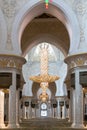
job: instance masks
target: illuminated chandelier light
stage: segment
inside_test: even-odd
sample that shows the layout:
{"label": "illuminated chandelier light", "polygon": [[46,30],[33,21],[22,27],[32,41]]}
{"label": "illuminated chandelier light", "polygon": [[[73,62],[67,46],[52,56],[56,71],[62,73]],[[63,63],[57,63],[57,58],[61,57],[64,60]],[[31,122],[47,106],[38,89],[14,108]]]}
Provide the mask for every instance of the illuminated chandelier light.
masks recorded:
{"label": "illuminated chandelier light", "polygon": [[30,80],[35,81],[33,82],[43,83],[41,82],[49,83],[53,82],[59,79],[59,77],[58,76],[50,75],[48,73],[48,45],[46,44],[42,44],[40,47],[41,51],[40,60],[41,65],[40,69],[41,71],[39,76],[30,76]]}
{"label": "illuminated chandelier light", "polygon": [[47,10],[48,8],[49,1],[50,2],[52,2],[52,0],[44,0],[45,2],[45,6]]}
{"label": "illuminated chandelier light", "polygon": [[41,102],[46,102],[48,99],[49,98],[47,93],[46,92],[42,92],[42,93],[39,98],[43,101]]}
{"label": "illuminated chandelier light", "polygon": [[45,93],[49,85],[48,82],[41,82],[40,85],[41,89],[42,87],[43,93]]}

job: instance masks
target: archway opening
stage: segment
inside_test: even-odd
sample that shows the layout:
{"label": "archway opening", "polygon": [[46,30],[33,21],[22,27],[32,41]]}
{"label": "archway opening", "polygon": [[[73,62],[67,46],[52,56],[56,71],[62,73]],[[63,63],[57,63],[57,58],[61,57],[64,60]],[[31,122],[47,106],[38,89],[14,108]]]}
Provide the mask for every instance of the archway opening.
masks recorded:
{"label": "archway opening", "polygon": [[[33,1],[29,1],[25,7],[21,10],[17,16],[13,25],[12,37],[12,41],[14,48],[18,48],[18,52],[21,53],[21,41],[22,35],[26,26],[36,17],[37,17],[42,14],[44,13],[49,14],[55,17],[61,21],[65,26],[67,31],[68,31],[68,35],[70,40],[69,44],[69,48],[68,53],[71,54],[69,53],[73,53],[77,50],[79,43],[80,37],[80,33],[78,23],[76,17],[72,11],[64,1],[58,1],[54,0],[51,4],[51,2],[49,3],[49,7],[47,11],[44,5],[44,1],[40,1],[36,0],[37,1],[31,0]],[[75,44],[76,48],[74,50],[74,46]],[[74,26],[74,22],[75,24],[77,26]],[[39,10],[38,8],[39,6]],[[77,38],[76,36],[77,34]]]}
{"label": "archway opening", "polygon": [[[35,46],[27,53],[26,57],[27,63],[26,62],[25,66],[23,70],[25,71],[23,71],[26,84],[25,85],[24,92],[28,92],[27,93],[27,96],[31,97],[32,95],[32,103],[36,108],[37,109],[33,108],[37,111],[36,117],[42,116],[41,115],[40,110],[43,110],[39,108],[42,108],[40,107],[42,102],[39,98],[39,97],[42,92],[38,90],[40,90],[41,89],[40,84],[38,84],[30,80],[29,79],[30,76],[35,76],[36,74],[36,76],[40,75],[40,46],[44,44],[46,45],[47,43],[48,47],[48,74],[51,75],[57,75],[61,78],[57,82],[49,84],[48,88],[51,93],[51,96],[49,96],[49,93],[47,93],[49,98],[48,98],[46,102],[49,107],[47,107],[50,112],[47,111],[47,113],[49,113],[47,117],[53,117],[51,116],[55,117],[54,116],[56,117],[57,109],[56,97],[61,96],[67,96],[66,89],[64,86],[64,82],[66,75],[67,71],[66,67],[67,67],[65,63],[64,64],[64,59],[65,57],[62,51],[55,46],[51,44],[44,42],[45,43],[41,43],[36,46]],[[22,95],[26,95],[26,93],[24,94]],[[26,76],[27,74],[27,78]]]}
{"label": "archway opening", "polygon": [[49,14],[45,13],[44,13],[39,16],[35,18],[28,24],[24,30],[23,34],[22,35],[21,42],[21,46],[23,55],[27,55],[25,54],[33,47],[38,44],[42,42],[49,42],[49,43],[54,45],[58,48],[63,52],[65,56],[67,55],[69,50],[70,44],[69,36],[67,31],[65,27],[62,23],[61,21],[60,21],[55,17]]}

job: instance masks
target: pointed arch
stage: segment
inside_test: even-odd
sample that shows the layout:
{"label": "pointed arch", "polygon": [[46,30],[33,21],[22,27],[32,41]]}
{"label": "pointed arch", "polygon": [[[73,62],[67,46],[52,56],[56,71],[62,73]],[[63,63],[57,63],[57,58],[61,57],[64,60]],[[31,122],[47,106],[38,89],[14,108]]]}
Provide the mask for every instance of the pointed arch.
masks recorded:
{"label": "pointed arch", "polygon": [[[49,4],[49,8],[46,10],[44,6],[44,1],[32,0],[30,0],[20,11],[16,17],[14,23],[13,22],[12,37],[12,41],[13,45],[17,50],[20,56],[21,52],[21,37],[25,27],[26,27],[29,22],[37,16],[42,14],[43,13],[48,13],[54,16],[60,20],[66,27],[67,28],[70,39],[70,45],[69,54],[71,54],[75,52],[79,45],[80,35],[79,25],[76,17],[74,13],[68,5],[63,1],[59,0],[55,0]],[[39,9],[38,7],[39,5]],[[74,47],[75,45],[75,49]]]}

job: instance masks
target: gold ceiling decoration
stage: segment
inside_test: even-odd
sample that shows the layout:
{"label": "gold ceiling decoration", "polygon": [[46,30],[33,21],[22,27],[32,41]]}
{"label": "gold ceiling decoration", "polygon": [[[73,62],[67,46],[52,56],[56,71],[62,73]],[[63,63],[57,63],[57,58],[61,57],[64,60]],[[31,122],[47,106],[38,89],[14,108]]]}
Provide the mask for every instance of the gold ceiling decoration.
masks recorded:
{"label": "gold ceiling decoration", "polygon": [[59,77],[58,76],[54,76],[50,75],[47,74],[47,75],[34,76],[31,76],[30,79],[31,80],[35,82],[41,83],[42,82],[48,82],[49,83],[54,82],[54,81],[59,79]]}

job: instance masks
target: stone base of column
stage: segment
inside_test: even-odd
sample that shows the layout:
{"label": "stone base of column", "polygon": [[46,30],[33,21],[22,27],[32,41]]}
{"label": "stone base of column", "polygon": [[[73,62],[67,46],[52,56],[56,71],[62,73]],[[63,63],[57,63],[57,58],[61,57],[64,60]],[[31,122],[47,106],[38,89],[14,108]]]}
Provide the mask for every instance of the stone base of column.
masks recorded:
{"label": "stone base of column", "polygon": [[20,125],[18,124],[16,124],[17,128],[20,128]]}
{"label": "stone base of column", "polygon": [[61,117],[57,117],[57,119],[63,119]]}
{"label": "stone base of column", "polygon": [[8,124],[8,126],[6,127],[11,128],[19,128],[19,124]]}
{"label": "stone base of column", "polygon": [[62,117],[62,119],[67,119],[64,117]]}
{"label": "stone base of column", "polygon": [[5,124],[0,124],[0,128],[6,128]]}
{"label": "stone base of column", "polygon": [[71,127],[74,128],[85,128],[83,124],[77,124],[73,123]]}

